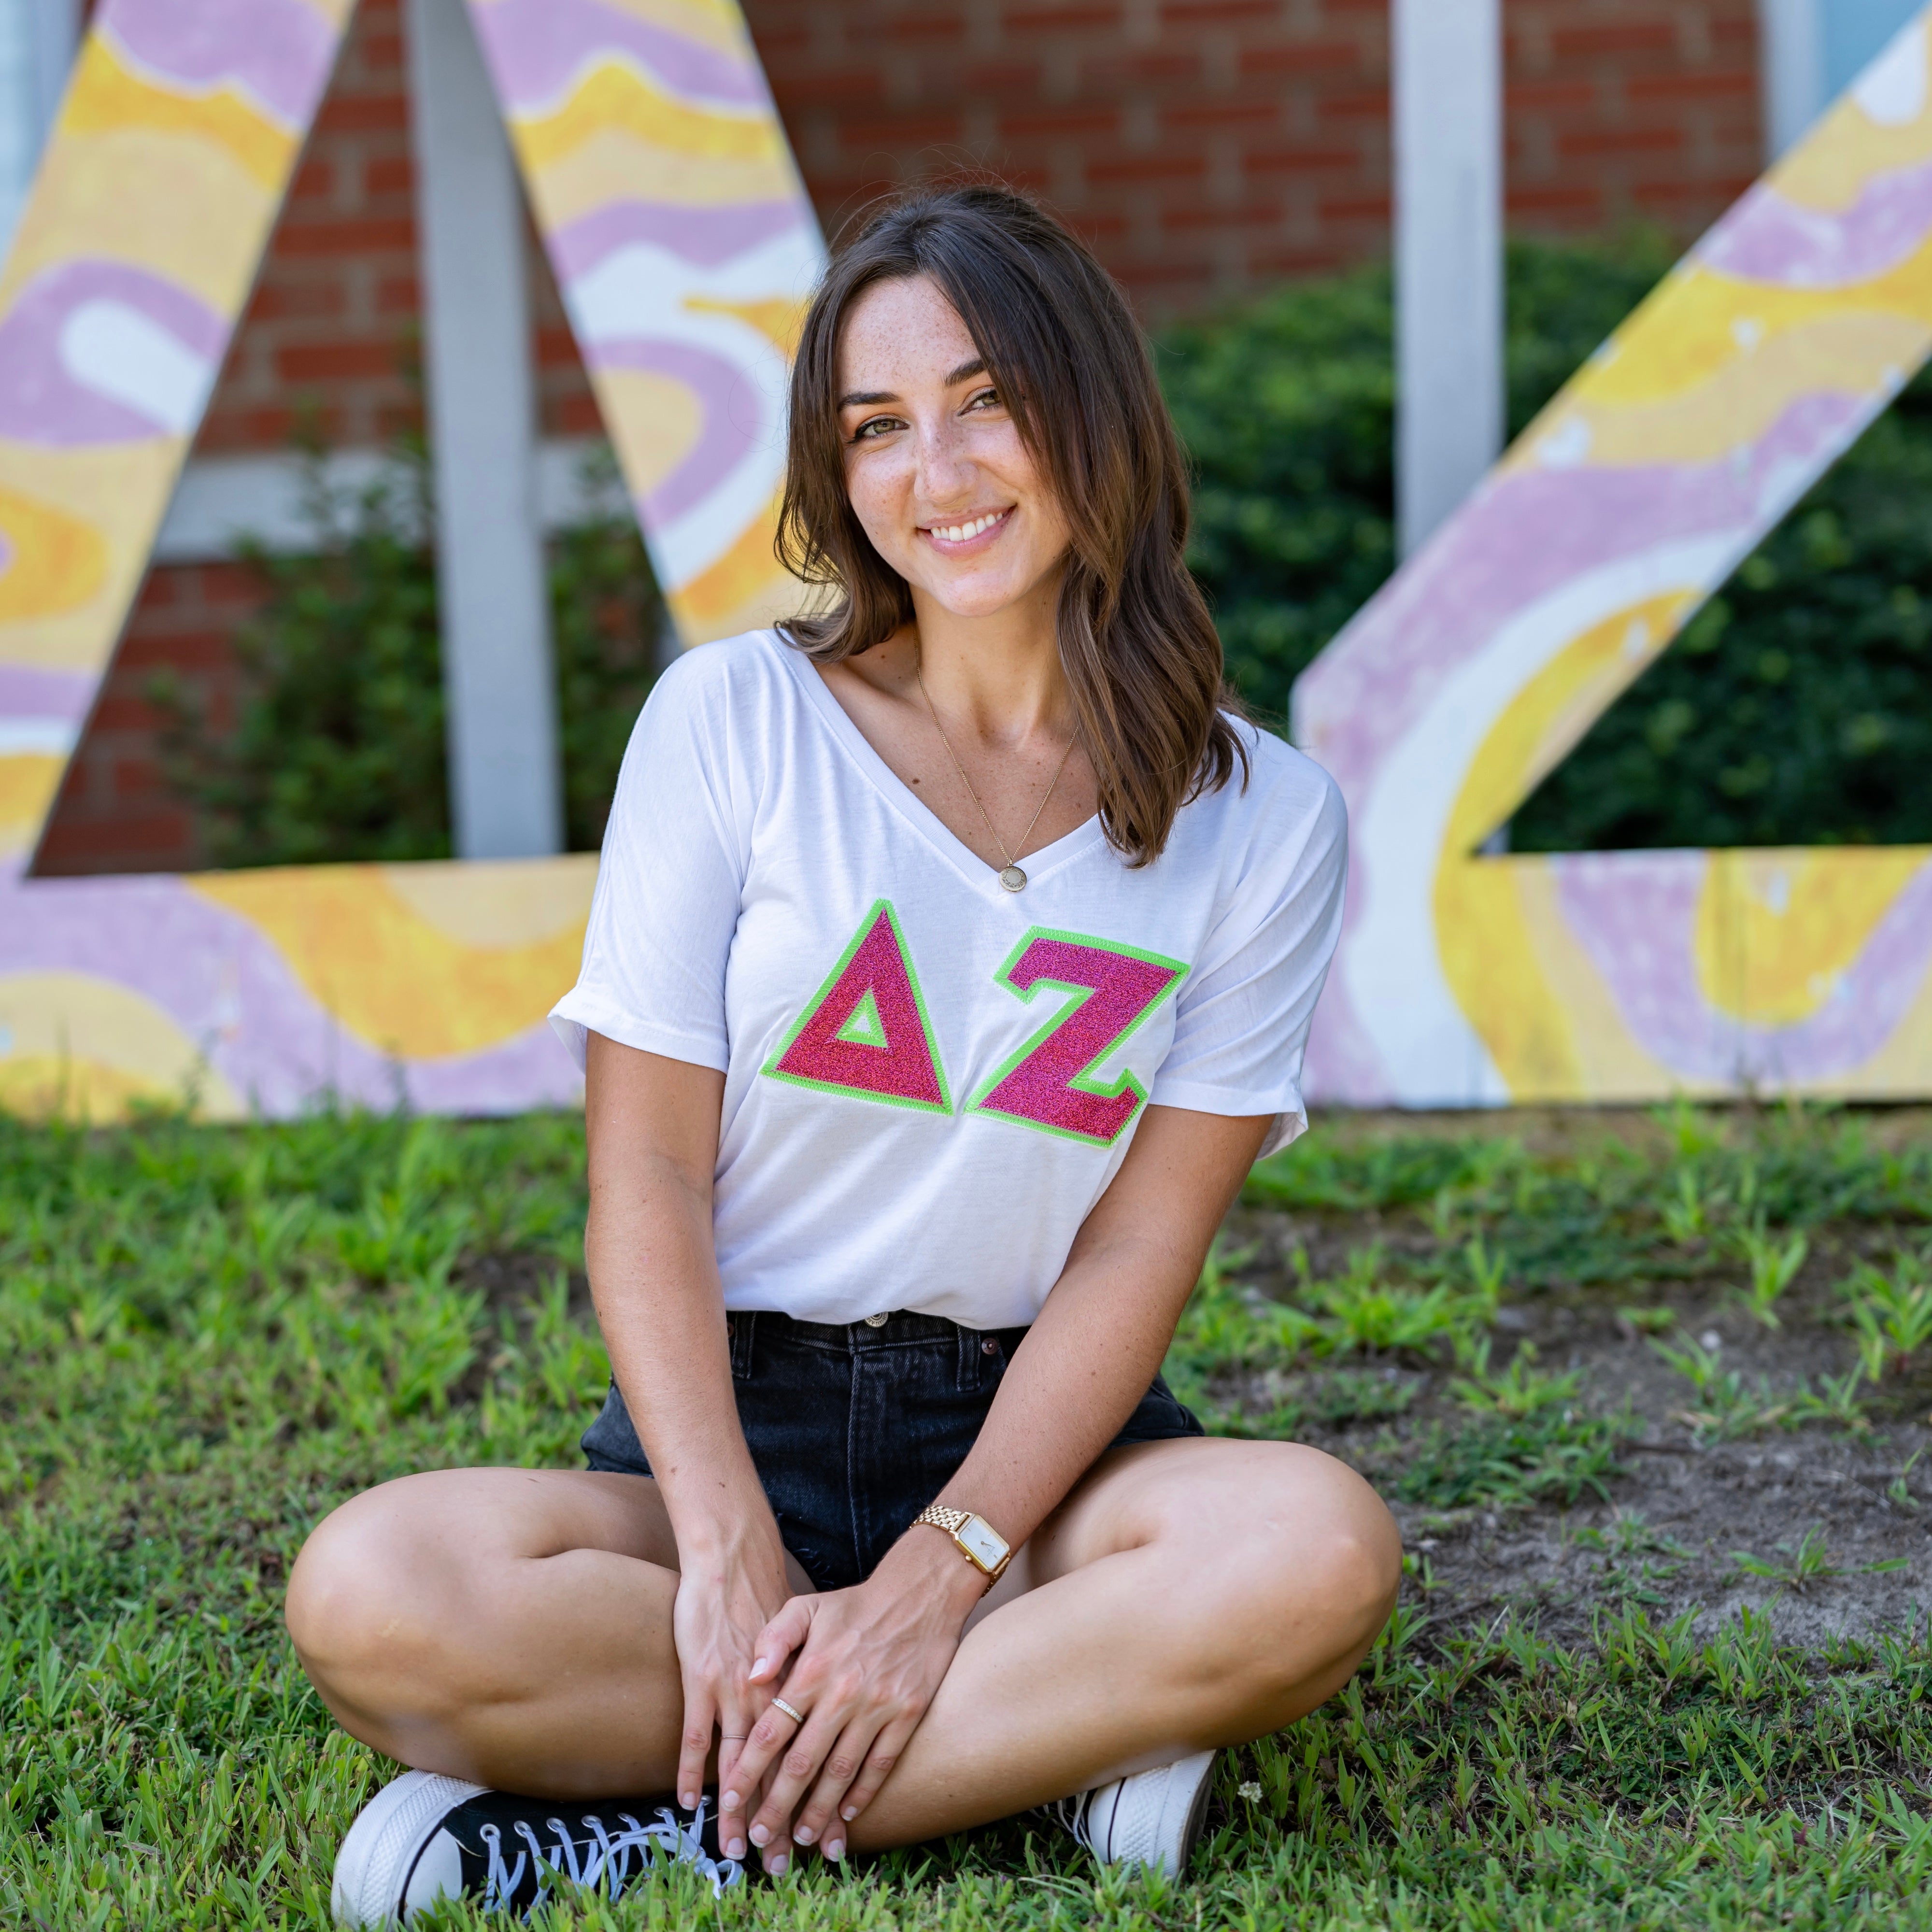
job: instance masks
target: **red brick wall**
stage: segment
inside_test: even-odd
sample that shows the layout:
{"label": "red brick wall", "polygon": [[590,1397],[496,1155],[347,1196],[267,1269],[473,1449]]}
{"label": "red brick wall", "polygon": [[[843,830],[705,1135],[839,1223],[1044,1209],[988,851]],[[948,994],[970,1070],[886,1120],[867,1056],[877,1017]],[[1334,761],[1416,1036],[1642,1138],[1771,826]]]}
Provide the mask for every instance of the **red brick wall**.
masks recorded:
{"label": "red brick wall", "polygon": [[238,682],[232,641],[236,629],[258,604],[260,594],[250,574],[236,565],[219,563],[158,568],[152,572],[80,744],[66,772],[53,816],[44,836],[36,869],[46,874],[173,870],[191,867],[200,860],[193,822],[165,784],[160,767],[158,716],[146,699],[152,680],[164,672],[202,704],[217,728],[234,718]]}
{"label": "red brick wall", "polygon": [[[1034,186],[1082,229],[1151,317],[1385,251],[1389,232],[1388,0],[1023,0],[1004,6],[958,0],[747,0],[747,11],[806,179],[829,227],[892,184],[961,164],[989,168]],[[1506,0],[1509,213],[1519,228],[1577,232],[1638,216],[1690,236],[1708,224],[1757,174],[1760,151],[1754,0]]]}
{"label": "red brick wall", "polygon": [[[1386,251],[1389,227],[1388,0],[746,0],[747,14],[808,184],[829,230],[892,184],[962,166],[993,170],[1038,189],[1090,238],[1150,320]],[[304,426],[338,446],[377,445],[418,422],[416,256],[404,46],[398,0],[364,0],[196,447],[204,454],[279,449]],[[1519,230],[1586,232],[1637,217],[1690,238],[1718,214],[1757,172],[1760,147],[1754,0],[1505,0],[1509,217]],[[145,687],[156,669],[171,665],[220,712],[237,696],[227,638],[254,594],[235,569],[164,567],[150,574],[99,712],[64,786],[39,862],[45,872],[168,868],[197,862],[190,825],[160,782]],[[531,248],[542,429],[555,436],[593,431],[597,415],[548,273]]]}

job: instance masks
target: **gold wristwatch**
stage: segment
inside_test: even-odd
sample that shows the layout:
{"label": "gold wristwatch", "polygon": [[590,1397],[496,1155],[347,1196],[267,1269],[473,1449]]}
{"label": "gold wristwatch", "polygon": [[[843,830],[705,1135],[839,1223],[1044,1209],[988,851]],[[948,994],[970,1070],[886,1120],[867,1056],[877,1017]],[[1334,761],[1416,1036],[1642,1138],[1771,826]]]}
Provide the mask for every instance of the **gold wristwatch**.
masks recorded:
{"label": "gold wristwatch", "polygon": [[986,1577],[989,1583],[998,1580],[1011,1562],[1012,1551],[1006,1540],[986,1520],[970,1512],[934,1502],[914,1519],[914,1524],[929,1524],[945,1532],[969,1561]]}

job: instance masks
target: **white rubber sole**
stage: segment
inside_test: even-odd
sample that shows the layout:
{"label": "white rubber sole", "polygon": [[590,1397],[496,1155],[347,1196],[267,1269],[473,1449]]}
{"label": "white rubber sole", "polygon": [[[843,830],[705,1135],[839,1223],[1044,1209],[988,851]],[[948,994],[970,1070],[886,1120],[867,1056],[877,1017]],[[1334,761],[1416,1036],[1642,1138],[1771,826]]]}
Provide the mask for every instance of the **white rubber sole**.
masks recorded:
{"label": "white rubber sole", "polygon": [[1152,1839],[1151,1853],[1142,1862],[1178,1878],[1184,1871],[1204,1822],[1216,1752],[1209,1750],[1193,1754],[1170,1766],[1161,1786],[1159,1808],[1147,1835]]}
{"label": "white rubber sole", "polygon": [[356,1817],[338,1853],[332,1890],[332,1912],[338,1923],[350,1927],[384,1927],[402,1922],[436,1898],[460,1889],[460,1858],[453,1840],[444,1840],[446,1856],[428,1856],[442,1820],[455,1808],[486,1787],[440,1774],[412,1770],[386,1786]]}

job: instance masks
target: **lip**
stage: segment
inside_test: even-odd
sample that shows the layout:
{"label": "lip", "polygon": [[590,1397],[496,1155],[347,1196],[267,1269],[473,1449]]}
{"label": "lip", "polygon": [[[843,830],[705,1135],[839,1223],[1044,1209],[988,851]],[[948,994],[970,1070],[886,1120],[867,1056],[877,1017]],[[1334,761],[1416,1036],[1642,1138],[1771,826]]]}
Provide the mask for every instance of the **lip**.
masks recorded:
{"label": "lip", "polygon": [[[986,515],[995,515],[999,520],[974,536],[955,543],[940,536],[933,526],[920,526],[919,534],[940,554],[952,559],[973,556],[989,547],[1001,536],[1017,506],[1010,504],[1000,511],[984,510],[961,516],[957,523],[969,523]],[[957,524],[948,524],[942,527],[957,527]]]}

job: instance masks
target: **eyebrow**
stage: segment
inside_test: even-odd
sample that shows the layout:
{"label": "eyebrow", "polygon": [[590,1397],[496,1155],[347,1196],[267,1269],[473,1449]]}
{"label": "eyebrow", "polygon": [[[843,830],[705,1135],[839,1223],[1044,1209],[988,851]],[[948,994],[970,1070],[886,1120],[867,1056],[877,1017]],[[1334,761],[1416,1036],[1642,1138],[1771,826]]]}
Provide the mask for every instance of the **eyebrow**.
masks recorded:
{"label": "eyebrow", "polygon": [[[896,402],[901,399],[894,393],[888,392],[853,392],[839,398],[837,406],[838,409],[871,406]],[[975,356],[947,374],[943,380],[943,386],[950,388],[987,371],[983,358]]]}

